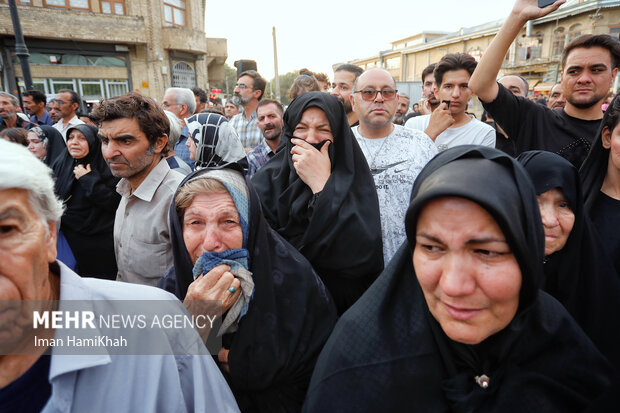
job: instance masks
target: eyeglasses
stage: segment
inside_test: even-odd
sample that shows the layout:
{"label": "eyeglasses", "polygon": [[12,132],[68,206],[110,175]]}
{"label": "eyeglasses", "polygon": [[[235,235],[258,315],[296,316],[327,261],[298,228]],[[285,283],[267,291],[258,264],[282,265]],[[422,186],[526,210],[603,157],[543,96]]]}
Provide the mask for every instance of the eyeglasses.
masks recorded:
{"label": "eyeglasses", "polygon": [[236,84],[236,88],[237,87],[241,89],[251,88],[251,87],[245,84]]}
{"label": "eyeglasses", "polygon": [[371,101],[375,99],[378,93],[382,93],[381,94],[384,100],[391,100],[395,98],[398,90],[392,89],[375,90],[373,89],[364,89],[353,92],[356,93],[361,93],[362,99],[367,101]]}

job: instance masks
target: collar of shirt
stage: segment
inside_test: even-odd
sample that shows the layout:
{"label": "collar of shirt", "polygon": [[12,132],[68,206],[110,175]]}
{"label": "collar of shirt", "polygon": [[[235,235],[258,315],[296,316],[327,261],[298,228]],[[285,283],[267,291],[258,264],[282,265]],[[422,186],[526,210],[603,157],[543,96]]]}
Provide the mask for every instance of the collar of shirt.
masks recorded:
{"label": "collar of shirt", "polygon": [[[97,350],[102,354],[81,354],[77,357],[72,355],[62,354],[56,354],[56,348],[52,348],[52,356],[49,376],[50,382],[57,378],[61,379],[67,373],[101,365],[109,364],[111,361],[111,357],[104,348]],[[80,300],[86,306],[92,298],[91,290],[86,286],[83,280],[61,262],[57,261],[60,268],[60,297],[59,310],[62,310],[62,302],[69,300]],[[72,395],[67,395],[61,398],[69,401],[72,400]],[[95,328],[91,334],[95,336],[99,335],[99,330]],[[80,335],[84,336],[84,330],[80,328]],[[68,335],[65,330],[62,335]]]}
{"label": "collar of shirt", "polygon": [[256,111],[252,113],[249,120],[245,117],[245,115],[243,111],[242,111],[236,115],[235,114],[231,120],[231,122],[232,122],[236,124],[247,124],[253,121],[257,121],[257,116]]}
{"label": "collar of shirt", "polygon": [[40,125],[50,125],[54,123],[51,121],[51,117],[47,111],[44,111],[43,115],[38,119],[37,120],[36,115],[31,115],[30,118],[31,121]]}
{"label": "collar of shirt", "polygon": [[182,129],[181,128],[180,135],[181,139],[189,137],[189,130],[186,124]]}
{"label": "collar of shirt", "polygon": [[134,196],[147,202],[151,201],[156,191],[170,170],[168,163],[164,161],[164,158],[161,158],[157,165],[153,168],[144,180],[135,191],[131,194],[131,186],[128,180],[124,178],[119,181],[116,188],[118,193],[123,197],[127,198]]}

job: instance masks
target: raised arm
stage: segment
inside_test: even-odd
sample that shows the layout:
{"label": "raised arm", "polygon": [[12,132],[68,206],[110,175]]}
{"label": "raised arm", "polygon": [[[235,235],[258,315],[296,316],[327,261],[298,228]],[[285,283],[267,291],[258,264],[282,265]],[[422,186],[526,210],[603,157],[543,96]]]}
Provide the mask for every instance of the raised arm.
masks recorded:
{"label": "raised arm", "polygon": [[511,45],[527,21],[542,17],[558,9],[567,0],[559,0],[548,6],[543,8],[538,8],[538,0],[516,0],[516,1],[510,14],[493,40],[484,54],[470,79],[469,84],[470,89],[484,102],[491,102],[497,97],[498,91],[496,80],[498,74],[505,57]]}

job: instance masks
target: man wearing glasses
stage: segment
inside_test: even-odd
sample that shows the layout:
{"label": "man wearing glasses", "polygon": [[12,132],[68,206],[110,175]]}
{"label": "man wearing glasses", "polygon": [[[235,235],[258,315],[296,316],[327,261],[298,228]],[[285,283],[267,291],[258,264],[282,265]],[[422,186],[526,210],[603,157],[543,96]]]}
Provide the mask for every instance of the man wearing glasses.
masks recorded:
{"label": "man wearing glasses", "polygon": [[360,75],[353,85],[353,93],[350,98],[353,109],[359,119],[359,126],[351,128],[365,156],[374,179],[379,201],[383,242],[384,263],[388,262],[405,239],[404,220],[413,183],[419,172],[437,152],[436,147],[431,139],[422,132],[405,128],[392,122],[398,103],[398,96],[394,79],[385,69],[373,68]]}
{"label": "man wearing glasses", "polygon": [[77,125],[85,123],[79,119],[76,114],[80,103],[80,97],[75,91],[68,89],[63,89],[58,91],[55,100],[61,117],[59,121],[52,126],[59,131],[66,143],[66,134],[67,130]]}
{"label": "man wearing glasses", "polygon": [[234,95],[238,98],[243,108],[243,112],[239,113],[231,118],[231,125],[236,130],[243,145],[247,153],[263,141],[262,133],[258,127],[256,110],[258,103],[263,98],[266,82],[255,70],[249,70],[241,73],[238,78],[234,91]]}
{"label": "man wearing glasses", "polygon": [[434,71],[434,75],[436,83],[434,93],[437,98],[441,102],[431,115],[418,116],[407,121],[405,127],[422,131],[434,141],[440,151],[454,146],[470,144],[495,147],[495,130],[490,126],[478,120],[466,113],[468,103],[474,94],[469,87],[469,80],[477,65],[475,59],[468,54],[460,53],[452,53],[444,56],[437,65]]}

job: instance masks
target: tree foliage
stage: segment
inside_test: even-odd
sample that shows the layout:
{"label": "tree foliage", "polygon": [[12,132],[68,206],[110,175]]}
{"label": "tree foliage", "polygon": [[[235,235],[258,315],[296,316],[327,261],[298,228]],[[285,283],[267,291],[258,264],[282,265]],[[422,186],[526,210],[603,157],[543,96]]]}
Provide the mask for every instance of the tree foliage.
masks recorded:
{"label": "tree foliage", "polygon": [[[287,73],[279,75],[280,91],[280,102],[285,106],[289,105],[291,101],[288,96],[288,92],[294,81],[299,75],[299,71],[292,71]],[[275,81],[275,77],[267,84],[265,92],[265,96],[274,99],[276,99]]]}

